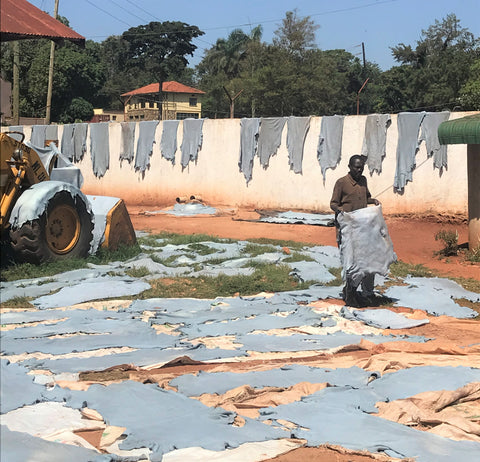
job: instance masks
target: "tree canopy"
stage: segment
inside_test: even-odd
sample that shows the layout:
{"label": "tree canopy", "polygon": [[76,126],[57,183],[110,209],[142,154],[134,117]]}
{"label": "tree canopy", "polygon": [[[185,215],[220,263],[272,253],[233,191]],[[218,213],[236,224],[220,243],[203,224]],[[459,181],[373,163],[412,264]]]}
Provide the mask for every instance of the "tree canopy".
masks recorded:
{"label": "tree canopy", "polygon": [[[441,21],[437,20],[427,29],[422,31],[421,37],[414,48],[410,45],[400,44],[392,48],[392,53],[396,61],[401,64],[399,71],[394,68],[384,74],[389,94],[396,92],[397,96],[397,102],[394,106],[387,104],[383,104],[383,110],[403,110],[403,108],[413,110],[441,110],[447,108],[461,107],[462,103],[460,98],[462,87],[468,82],[472,75],[472,66],[480,57],[480,41],[473,36],[468,30],[460,26],[460,22],[454,14],[450,14]],[[398,81],[396,77],[402,76],[402,81]]]}
{"label": "tree canopy", "polygon": [[[390,49],[397,65],[382,72],[377,64],[369,61],[363,62],[346,50],[322,50],[317,46],[316,33],[319,27],[309,16],[301,17],[296,10],[287,12],[275,32],[271,44],[262,40],[262,29],[260,25],[247,32],[236,28],[208,49],[196,68],[189,67],[189,59],[196,50],[195,39],[204,34],[198,27],[177,21],[153,22],[128,29],[119,36],[110,36],[101,43],[87,41],[84,49],[67,42],[57,47],[55,65],[52,105],[52,121],[71,122],[78,119],[87,120],[94,106],[118,110],[123,107],[120,94],[151,83],[172,80],[197,87],[206,92],[202,102],[203,117],[230,117],[230,100],[235,96],[235,117],[330,115],[335,114],[355,114],[359,100],[360,113],[455,109],[480,110],[480,40],[462,26],[454,14],[448,15],[421,32],[420,39],[414,44],[400,43]],[[22,116],[43,117],[45,113],[50,42],[46,40],[20,41],[20,108]],[[3,42],[1,60],[2,78],[11,81],[13,62],[10,44]]]}

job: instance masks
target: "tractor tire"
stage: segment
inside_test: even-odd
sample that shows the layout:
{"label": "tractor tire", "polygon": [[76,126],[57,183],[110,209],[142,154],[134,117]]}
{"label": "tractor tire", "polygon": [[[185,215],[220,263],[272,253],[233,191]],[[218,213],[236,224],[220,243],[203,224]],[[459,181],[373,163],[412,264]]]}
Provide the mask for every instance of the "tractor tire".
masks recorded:
{"label": "tractor tire", "polygon": [[73,197],[68,191],[60,191],[50,199],[44,212],[36,219],[25,223],[19,228],[10,230],[11,245],[17,261],[38,264],[50,261],[56,261],[76,257],[87,257],[93,236],[93,219],[87,209],[87,205],[80,196]]}

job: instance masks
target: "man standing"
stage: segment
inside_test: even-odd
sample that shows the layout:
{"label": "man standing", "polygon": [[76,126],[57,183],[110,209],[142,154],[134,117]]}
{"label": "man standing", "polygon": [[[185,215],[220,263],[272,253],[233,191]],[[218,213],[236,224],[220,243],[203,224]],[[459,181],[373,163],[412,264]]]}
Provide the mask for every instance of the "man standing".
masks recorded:
{"label": "man standing", "polygon": [[[368,189],[366,177],[362,175],[365,162],[363,157],[359,155],[353,155],[349,161],[349,173],[345,176],[337,180],[333,192],[330,204],[331,209],[335,212],[336,216],[344,212],[351,212],[365,207],[369,204],[380,205],[379,201],[371,197],[371,195]],[[357,292],[357,287],[350,278],[347,270],[345,280],[345,286],[343,290],[343,297],[347,305],[357,307],[363,304]],[[374,274],[368,274],[361,283],[364,293],[368,295],[373,295],[374,279]],[[337,240],[339,247],[341,244],[341,234],[337,223]]]}

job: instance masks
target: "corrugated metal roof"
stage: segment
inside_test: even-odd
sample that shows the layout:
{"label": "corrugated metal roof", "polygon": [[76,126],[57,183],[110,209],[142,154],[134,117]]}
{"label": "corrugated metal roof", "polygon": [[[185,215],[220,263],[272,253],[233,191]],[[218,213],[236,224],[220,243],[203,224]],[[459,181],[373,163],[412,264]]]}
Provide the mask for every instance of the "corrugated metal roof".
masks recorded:
{"label": "corrugated metal roof", "polygon": [[438,129],[438,135],[440,144],[480,144],[480,113],[441,123]]}
{"label": "corrugated metal roof", "polygon": [[67,39],[83,45],[85,42],[85,38],[62,23],[25,0],[0,0],[0,40],[4,41],[45,38],[53,40]]}
{"label": "corrugated metal roof", "polygon": [[[185,85],[175,81],[168,81],[162,83],[162,92],[184,93],[203,94],[206,92]],[[148,85],[134,90],[123,94],[120,96],[132,96],[137,95],[159,93],[159,83],[153,83]]]}

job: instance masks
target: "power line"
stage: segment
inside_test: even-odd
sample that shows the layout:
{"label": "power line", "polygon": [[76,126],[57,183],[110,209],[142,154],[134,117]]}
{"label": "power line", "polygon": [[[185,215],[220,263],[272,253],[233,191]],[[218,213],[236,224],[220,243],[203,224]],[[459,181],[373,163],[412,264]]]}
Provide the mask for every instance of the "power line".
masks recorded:
{"label": "power line", "polygon": [[[400,0],[380,0],[382,1],[373,2],[366,4],[345,8],[325,11],[308,15],[309,17],[322,16],[352,11],[395,2]],[[209,27],[210,28],[203,28],[202,31],[210,31],[227,29],[232,29],[244,27],[251,27],[253,22],[251,22],[233,25]],[[160,19],[141,7],[129,0],[124,0],[126,1],[144,12],[153,18],[160,21]],[[282,21],[284,18],[280,19],[272,19],[255,22],[259,25]],[[85,1],[118,20],[128,25],[128,24],[112,15],[108,12],[95,5],[89,0],[85,0]],[[100,35],[98,36],[90,36],[94,38],[104,38],[110,36]],[[188,28],[181,31],[170,31],[167,33],[174,33],[186,31]],[[191,29],[197,28],[199,26],[195,26]]]}
{"label": "power line", "polygon": [[88,3],[104,13],[118,21],[123,23],[127,25],[128,27],[132,27],[130,24],[116,17],[106,10],[105,10],[89,0],[84,0]]}
{"label": "power line", "polygon": [[146,20],[145,19],[138,16],[129,10],[120,5],[119,3],[113,0],[108,0],[122,10],[133,16],[138,19],[142,21],[142,22]]}
{"label": "power line", "polygon": [[155,16],[146,10],[141,7],[136,3],[131,1],[132,0],[126,0],[128,3],[135,7],[139,9],[150,16],[151,16],[159,21],[161,21],[161,19]]}

